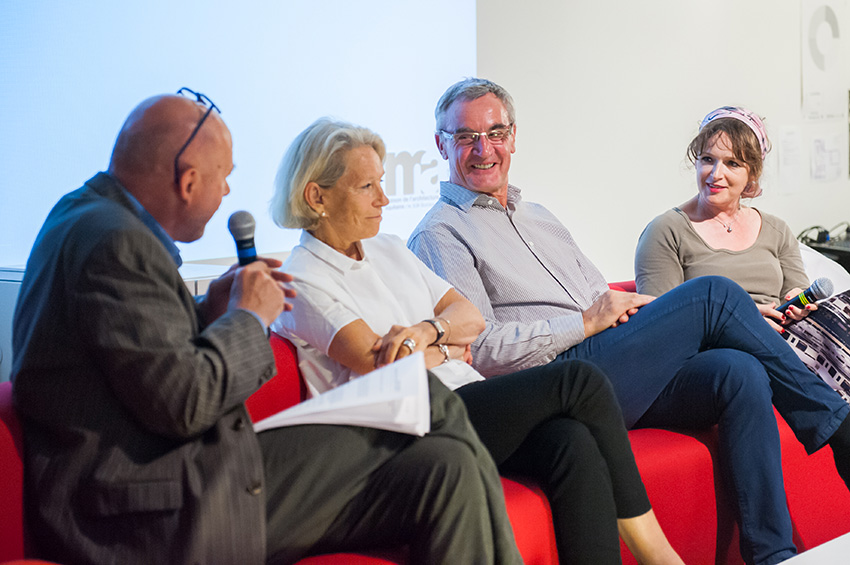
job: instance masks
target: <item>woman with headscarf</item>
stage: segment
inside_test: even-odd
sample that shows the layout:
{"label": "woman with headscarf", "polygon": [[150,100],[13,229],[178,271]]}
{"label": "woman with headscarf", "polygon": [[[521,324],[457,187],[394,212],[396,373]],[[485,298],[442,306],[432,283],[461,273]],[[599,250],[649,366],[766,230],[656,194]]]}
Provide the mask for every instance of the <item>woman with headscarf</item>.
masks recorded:
{"label": "woman with headscarf", "polygon": [[635,259],[636,281],[639,292],[658,296],[687,280],[703,275],[723,275],[739,283],[753,298],[767,322],[779,332],[789,320],[798,320],[817,307],[813,303],[801,308],[793,306],[781,312],[776,307],[802,292],[809,284],[797,242],[788,225],[777,217],[748,206],[743,202],[761,195],[760,179],[765,158],[770,146],[763,122],[758,115],[741,107],[721,107],[708,114],[701,123],[699,133],[688,146],[688,155],[696,170],[697,194],[683,204],[660,215],[647,226],[640,238]]}

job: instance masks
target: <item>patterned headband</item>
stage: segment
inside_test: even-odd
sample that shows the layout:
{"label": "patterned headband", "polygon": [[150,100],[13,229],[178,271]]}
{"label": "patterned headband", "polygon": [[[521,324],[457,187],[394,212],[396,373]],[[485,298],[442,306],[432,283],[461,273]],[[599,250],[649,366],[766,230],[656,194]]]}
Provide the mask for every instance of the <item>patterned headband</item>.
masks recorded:
{"label": "patterned headband", "polygon": [[717,109],[705,116],[700,125],[700,131],[710,122],[722,118],[730,118],[738,120],[746,124],[755,134],[759,142],[761,149],[762,159],[764,160],[768,151],[768,141],[764,125],[760,117],[744,108],[738,107],[725,106]]}

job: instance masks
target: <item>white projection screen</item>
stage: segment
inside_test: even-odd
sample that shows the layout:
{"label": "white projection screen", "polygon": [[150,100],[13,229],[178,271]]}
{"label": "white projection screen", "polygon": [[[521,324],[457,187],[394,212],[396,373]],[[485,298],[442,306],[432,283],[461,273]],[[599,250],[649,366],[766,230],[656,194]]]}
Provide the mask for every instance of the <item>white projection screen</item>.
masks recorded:
{"label": "white projection screen", "polygon": [[390,199],[381,229],[405,238],[436,198],[440,179],[447,179],[447,167],[435,149],[433,109],[439,96],[450,83],[475,74],[475,0],[348,0],[140,1],[82,0],[75,2],[32,0],[0,2],[0,240],[0,266],[23,266],[42,221],[58,199],[107,166],[114,138],[131,108],[149,95],[175,91],[183,85],[206,94],[218,105],[233,135],[235,169],[230,178],[231,191],[199,241],[180,246],[185,262],[236,255],[225,223],[233,210],[248,209],[257,219],[256,245],[260,254],[287,251],[297,243],[298,232],[274,227],[268,212],[273,180],[281,156],[294,136],[318,117],[330,116],[366,126],[383,135],[388,151],[384,188]]}

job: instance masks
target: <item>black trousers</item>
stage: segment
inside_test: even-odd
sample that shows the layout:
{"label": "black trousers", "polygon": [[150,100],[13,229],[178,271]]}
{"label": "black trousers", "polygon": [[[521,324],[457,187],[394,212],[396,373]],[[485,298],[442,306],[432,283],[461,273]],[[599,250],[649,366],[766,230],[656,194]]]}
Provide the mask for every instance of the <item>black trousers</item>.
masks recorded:
{"label": "black trousers", "polygon": [[619,538],[616,519],[634,517],[647,512],[651,507],[634,459],[620,408],[609,381],[602,372],[590,363],[578,361],[554,363],[465,385],[456,390],[466,405],[470,420],[502,473],[526,476],[538,482],[546,493],[552,509],[560,563],[604,564],[621,562]]}

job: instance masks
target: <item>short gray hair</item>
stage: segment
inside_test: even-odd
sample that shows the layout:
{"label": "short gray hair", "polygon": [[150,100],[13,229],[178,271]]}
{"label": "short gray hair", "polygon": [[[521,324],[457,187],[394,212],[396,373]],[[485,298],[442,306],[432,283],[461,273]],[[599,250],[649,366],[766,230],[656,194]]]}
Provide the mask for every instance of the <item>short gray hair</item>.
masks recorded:
{"label": "short gray hair", "polygon": [[441,97],[435,110],[435,115],[437,130],[445,129],[444,118],[447,111],[456,100],[474,100],[490,93],[494,94],[502,103],[507,111],[510,123],[515,123],[515,109],[511,95],[502,87],[490,80],[478,78],[466,78],[449,87]]}
{"label": "short gray hair", "polygon": [[325,117],[317,120],[298,135],[286,151],[279,166],[274,184],[274,194],[270,203],[271,217],[279,227],[312,229],[318,226],[319,214],[308,205],[304,196],[304,191],[308,183],[313,182],[326,189],[332,187],[345,172],[345,157],[349,151],[361,146],[371,146],[383,162],[386,154],[385,145],[381,137],[369,129]]}

